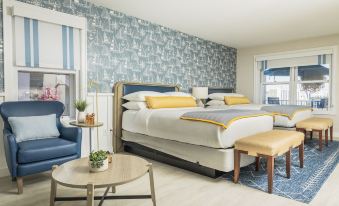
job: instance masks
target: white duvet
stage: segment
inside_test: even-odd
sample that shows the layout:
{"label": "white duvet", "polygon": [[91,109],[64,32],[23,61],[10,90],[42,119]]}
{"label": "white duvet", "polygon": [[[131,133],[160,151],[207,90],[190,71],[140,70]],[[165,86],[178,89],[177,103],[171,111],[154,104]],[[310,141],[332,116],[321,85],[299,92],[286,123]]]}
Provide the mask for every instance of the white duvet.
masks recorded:
{"label": "white duvet", "polygon": [[143,134],[155,137],[187,143],[215,148],[225,148],[232,147],[237,139],[261,132],[272,130],[273,126],[273,118],[270,116],[265,116],[246,118],[238,120],[233,123],[226,129],[216,125],[208,123],[185,120],[181,120],[180,116],[186,112],[194,110],[207,110],[203,108],[193,108],[158,109],[145,109],[137,111],[128,110],[123,113],[122,129],[130,132]]}
{"label": "white duvet", "polygon": [[[289,118],[285,116],[275,115],[274,126],[279,127],[295,127],[296,123],[303,120],[310,118],[312,115],[312,111],[310,110],[302,110],[304,111],[300,111],[295,114],[292,119],[289,119]],[[257,104],[240,104],[238,105],[226,105],[210,106],[207,108],[220,109],[240,109],[247,110],[262,110],[260,109],[264,106],[269,106],[271,105]]]}

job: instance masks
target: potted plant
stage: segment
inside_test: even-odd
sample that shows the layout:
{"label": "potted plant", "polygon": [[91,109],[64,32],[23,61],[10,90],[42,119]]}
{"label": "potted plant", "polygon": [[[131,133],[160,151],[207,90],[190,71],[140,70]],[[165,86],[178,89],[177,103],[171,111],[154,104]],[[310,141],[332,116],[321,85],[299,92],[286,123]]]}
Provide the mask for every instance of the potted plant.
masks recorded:
{"label": "potted plant", "polygon": [[100,150],[96,152],[91,152],[89,158],[89,164],[90,172],[99,172],[104,171],[108,169],[108,160],[106,151]]}
{"label": "potted plant", "polygon": [[78,111],[77,121],[81,123],[84,123],[85,121],[85,116],[86,118],[85,112],[84,112],[88,105],[89,104],[85,101],[87,100],[83,100],[79,99],[81,100],[76,100],[74,104],[74,106]]}

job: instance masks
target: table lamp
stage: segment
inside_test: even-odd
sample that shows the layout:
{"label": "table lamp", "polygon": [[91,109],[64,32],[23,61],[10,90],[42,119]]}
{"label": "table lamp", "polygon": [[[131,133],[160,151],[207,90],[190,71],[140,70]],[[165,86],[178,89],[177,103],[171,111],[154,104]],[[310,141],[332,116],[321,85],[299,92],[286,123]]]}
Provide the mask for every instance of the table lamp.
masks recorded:
{"label": "table lamp", "polygon": [[192,90],[192,96],[194,96],[197,100],[201,100],[197,103],[200,104],[200,101],[204,106],[208,97],[208,87],[193,87]]}

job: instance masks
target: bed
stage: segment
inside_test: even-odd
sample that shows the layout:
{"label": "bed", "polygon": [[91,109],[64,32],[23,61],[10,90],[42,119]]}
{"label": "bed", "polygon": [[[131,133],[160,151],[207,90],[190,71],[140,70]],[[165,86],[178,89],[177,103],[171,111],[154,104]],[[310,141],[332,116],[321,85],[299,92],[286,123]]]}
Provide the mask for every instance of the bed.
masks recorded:
{"label": "bed", "polygon": [[[312,117],[312,111],[310,110],[306,110],[302,111],[299,111],[291,118],[284,116],[279,115],[275,115],[274,123],[274,127],[280,128],[283,129],[291,129],[295,128],[296,123],[298,122],[309,118]],[[260,110],[264,106],[269,106],[271,105],[257,104],[240,104],[238,105],[230,105],[232,106],[227,105],[209,106],[209,108],[227,109],[254,110]],[[208,94],[216,93],[231,93],[235,92],[234,89],[230,88],[209,88]]]}
{"label": "bed", "polygon": [[[119,152],[124,151],[129,152],[195,172],[212,177],[217,177],[223,172],[233,171],[233,144],[237,139],[257,133],[271,130],[273,126],[273,120],[272,116],[264,116],[242,119],[233,123],[226,129],[219,126],[202,122],[189,121],[180,119],[181,115],[188,111],[203,110],[207,110],[204,108],[180,108],[162,109],[126,110],[121,106],[124,102],[122,96],[138,91],[153,91],[162,92],[179,91],[178,87],[174,85],[167,85],[119,82],[114,87],[114,120],[113,147],[115,152]],[[240,166],[245,166],[254,162],[254,159],[248,156],[244,156]]]}

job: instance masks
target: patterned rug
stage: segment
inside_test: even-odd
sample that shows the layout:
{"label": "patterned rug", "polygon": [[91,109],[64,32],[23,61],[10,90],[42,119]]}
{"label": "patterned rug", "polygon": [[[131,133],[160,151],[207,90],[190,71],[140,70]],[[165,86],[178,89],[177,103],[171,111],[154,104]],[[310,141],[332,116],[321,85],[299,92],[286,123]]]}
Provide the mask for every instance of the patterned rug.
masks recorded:
{"label": "patterned rug", "polygon": [[[309,203],[315,196],[323,184],[336,167],[339,162],[339,141],[329,142],[329,147],[323,146],[323,150],[321,153],[317,148],[318,141],[309,139],[305,141],[304,164],[304,168],[299,168],[298,149],[293,149],[291,161],[291,179],[286,179],[285,160],[285,156],[276,157],[275,164],[273,191],[274,194],[305,203]],[[266,162],[265,158],[261,158],[260,165],[260,171],[256,172],[255,169],[255,163],[241,169],[239,183],[251,187],[267,192],[267,185]],[[230,181],[233,181],[233,172],[225,174],[223,177]]]}

